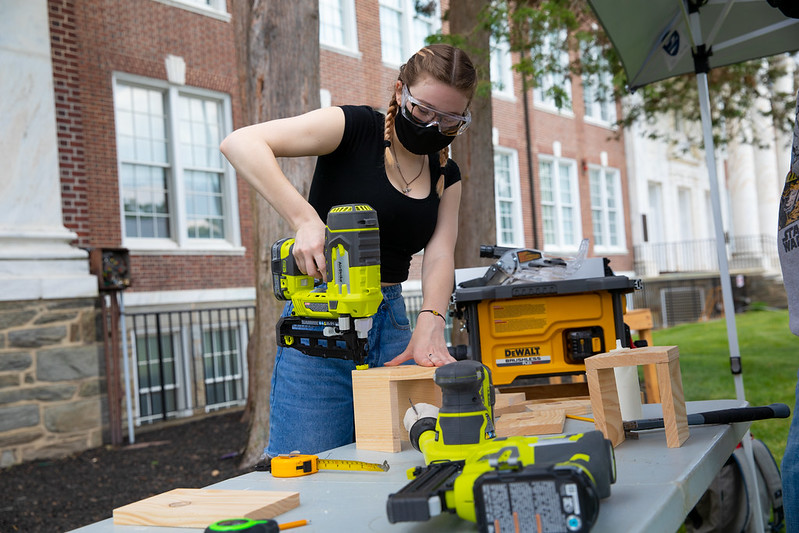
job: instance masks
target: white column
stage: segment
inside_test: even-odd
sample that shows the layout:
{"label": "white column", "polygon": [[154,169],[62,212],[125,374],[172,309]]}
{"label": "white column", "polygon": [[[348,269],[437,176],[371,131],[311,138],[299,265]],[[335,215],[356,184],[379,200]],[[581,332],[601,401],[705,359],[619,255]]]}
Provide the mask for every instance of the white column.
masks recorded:
{"label": "white column", "polygon": [[[778,186],[779,182],[779,172],[775,150],[777,137],[774,126],[770,117],[763,116],[762,112],[769,112],[771,108],[770,102],[764,98],[758,98],[756,102],[756,109],[751,113],[753,128],[758,132],[760,144],[754,148],[755,174],[759,223],[759,233],[772,236],[776,227],[779,199],[781,192]],[[782,178],[784,182],[784,174]]]}
{"label": "white column", "polygon": [[87,297],[97,295],[97,281],[88,272],[88,253],[70,244],[78,236],[63,227],[56,132],[55,108],[47,6],[47,0],[0,0],[0,73],[0,147],[0,283],[0,301]]}
{"label": "white column", "polygon": [[[755,235],[760,234],[758,208],[756,200],[757,196],[756,180],[757,174],[753,145],[739,141],[739,134],[735,133],[728,146],[728,158],[727,162],[728,174],[728,183],[730,198],[732,221],[732,229],[730,237]],[[741,127],[748,127],[747,124]]]}

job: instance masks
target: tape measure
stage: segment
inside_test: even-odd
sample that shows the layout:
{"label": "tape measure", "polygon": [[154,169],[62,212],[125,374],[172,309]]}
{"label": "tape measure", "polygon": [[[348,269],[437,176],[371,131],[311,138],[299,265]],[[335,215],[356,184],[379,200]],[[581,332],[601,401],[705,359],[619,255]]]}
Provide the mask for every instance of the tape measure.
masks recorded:
{"label": "tape measure", "polygon": [[389,466],[386,460],[381,464],[350,460],[337,460],[319,459],[317,455],[295,454],[286,454],[272,458],[271,463],[271,472],[274,477],[297,477],[312,474],[322,470],[374,471],[389,471]]}
{"label": "tape measure", "polygon": [[278,523],[274,520],[255,520],[247,518],[236,518],[232,519],[227,519],[218,521],[210,525],[205,529],[204,533],[231,532],[262,533],[278,533],[280,530]]}

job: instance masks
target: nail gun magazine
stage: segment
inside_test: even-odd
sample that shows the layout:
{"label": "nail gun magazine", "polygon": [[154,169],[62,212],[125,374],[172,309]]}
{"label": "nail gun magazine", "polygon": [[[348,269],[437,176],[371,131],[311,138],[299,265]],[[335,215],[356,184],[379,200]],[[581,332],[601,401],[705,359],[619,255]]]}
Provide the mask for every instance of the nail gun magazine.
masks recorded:
{"label": "nail gun magazine", "polygon": [[379,230],[376,211],[366,204],[346,204],[331,208],[326,221],[325,255],[329,277],[326,283],[300,271],[293,257],[294,238],[285,238],[273,243],[271,250],[271,265],[274,295],[280,300],[289,300],[294,304],[291,314],[280,319],[276,326],[277,346],[294,348],[308,355],[353,360],[359,369],[366,366],[368,333],[372,324],[372,317],[377,311],[381,303]]}

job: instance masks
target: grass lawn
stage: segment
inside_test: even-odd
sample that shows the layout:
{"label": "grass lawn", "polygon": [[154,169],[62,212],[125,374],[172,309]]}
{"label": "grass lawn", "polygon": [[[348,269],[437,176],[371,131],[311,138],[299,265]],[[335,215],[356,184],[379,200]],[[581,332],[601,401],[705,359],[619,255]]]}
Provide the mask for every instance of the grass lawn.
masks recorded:
{"label": "grass lawn", "polygon": [[[746,398],[750,405],[757,406],[779,403],[786,403],[793,413],[795,402],[794,396],[799,365],[799,337],[794,336],[789,329],[787,310],[758,310],[735,315],[743,371],[742,375]],[[682,325],[653,332],[654,345],[678,345],[680,352],[680,366],[686,400],[735,399],[735,384],[730,370],[726,323],[723,319]],[[773,419],[752,422],[751,434],[767,443],[779,465],[783,455],[791,419]]]}

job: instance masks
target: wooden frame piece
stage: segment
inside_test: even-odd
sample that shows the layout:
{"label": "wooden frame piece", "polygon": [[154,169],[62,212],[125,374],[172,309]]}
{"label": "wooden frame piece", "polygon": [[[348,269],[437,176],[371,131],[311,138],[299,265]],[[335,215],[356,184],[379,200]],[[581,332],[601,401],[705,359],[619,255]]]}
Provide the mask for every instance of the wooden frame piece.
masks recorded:
{"label": "wooden frame piece", "polygon": [[436,367],[426,367],[414,365],[403,365],[396,367],[381,367],[364,370],[355,370],[352,374],[356,448],[361,449],[393,453],[401,451],[403,441],[409,442],[408,434],[403,425],[403,418],[411,403],[428,403],[441,406],[441,390],[433,380]]}
{"label": "wooden frame piece", "polygon": [[[637,332],[640,340],[646,341],[648,346],[653,346],[654,344],[651,331],[654,326],[651,310],[647,308],[641,309],[632,309],[627,311],[624,316],[624,322],[628,325],[630,329]],[[658,385],[656,369],[654,365],[643,365],[643,369],[645,390],[646,403],[660,403],[660,393]]]}
{"label": "wooden frame piece", "polygon": [[616,350],[588,358],[585,362],[595,426],[611,441],[614,447],[624,441],[624,432],[614,372],[613,368],[643,365],[654,365],[661,399],[667,446],[672,448],[681,446],[689,436],[689,432],[679,362],[679,351],[677,346],[649,347]]}

